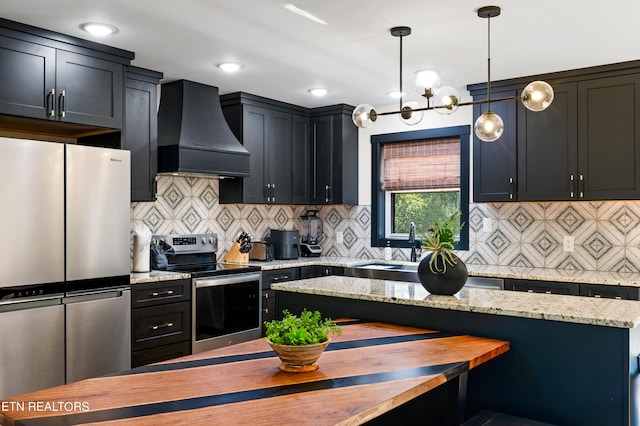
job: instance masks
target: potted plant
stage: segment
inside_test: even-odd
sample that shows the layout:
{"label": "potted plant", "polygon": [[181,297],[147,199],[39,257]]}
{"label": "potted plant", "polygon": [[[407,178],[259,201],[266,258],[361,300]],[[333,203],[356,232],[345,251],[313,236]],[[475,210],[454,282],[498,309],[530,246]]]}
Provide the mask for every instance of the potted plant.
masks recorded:
{"label": "potted plant", "polygon": [[443,224],[436,223],[426,234],[420,236],[423,250],[432,251],[421,260],[418,269],[418,276],[423,287],[432,294],[443,295],[452,295],[458,292],[464,285],[467,279],[467,269],[465,264],[454,252],[456,232],[465,224],[458,224],[461,212],[456,210]]}
{"label": "potted plant", "polygon": [[342,334],[341,328],[329,318],[323,319],[319,311],[309,311],[304,309],[300,316],[293,315],[287,310],[283,310],[283,319],[265,322],[266,332],[266,339],[281,361],[280,370],[288,372],[310,372],[318,369],[316,362],[330,342],[329,333]]}

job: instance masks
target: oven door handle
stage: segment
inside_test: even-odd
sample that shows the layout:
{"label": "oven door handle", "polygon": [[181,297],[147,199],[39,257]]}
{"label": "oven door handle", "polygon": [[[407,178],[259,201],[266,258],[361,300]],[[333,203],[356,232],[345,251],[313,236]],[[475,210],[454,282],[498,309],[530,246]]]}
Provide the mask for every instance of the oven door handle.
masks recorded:
{"label": "oven door handle", "polygon": [[250,281],[261,281],[261,272],[256,273],[249,273],[228,275],[220,276],[210,277],[199,279],[194,279],[194,285],[196,289],[216,286],[243,283]]}

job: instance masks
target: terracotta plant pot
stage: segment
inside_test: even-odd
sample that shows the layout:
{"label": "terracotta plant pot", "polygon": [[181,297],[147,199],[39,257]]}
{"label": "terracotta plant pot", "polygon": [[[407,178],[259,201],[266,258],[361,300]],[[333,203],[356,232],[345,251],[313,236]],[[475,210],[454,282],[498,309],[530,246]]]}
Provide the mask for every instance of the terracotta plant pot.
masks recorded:
{"label": "terracotta plant pot", "polygon": [[319,367],[316,362],[330,342],[330,340],[317,344],[296,346],[298,345],[284,345],[274,344],[267,340],[269,344],[281,360],[280,370],[287,372],[309,372],[317,370]]}
{"label": "terracotta plant pot", "polygon": [[[468,274],[466,266],[463,261],[453,254],[453,258],[457,262],[453,265],[447,265],[446,272],[432,272],[429,266],[429,262],[433,254],[433,252],[421,260],[418,269],[418,276],[420,281],[423,286],[429,293],[437,295],[453,295],[462,289],[466,282]],[[438,270],[442,270],[442,261],[437,257],[436,264]]]}

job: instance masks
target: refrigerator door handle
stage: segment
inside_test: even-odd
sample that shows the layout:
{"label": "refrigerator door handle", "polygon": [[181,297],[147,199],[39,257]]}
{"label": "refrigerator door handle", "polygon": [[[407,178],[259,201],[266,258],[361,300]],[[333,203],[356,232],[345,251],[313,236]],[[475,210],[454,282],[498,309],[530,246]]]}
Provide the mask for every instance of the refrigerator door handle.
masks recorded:
{"label": "refrigerator door handle", "polygon": [[80,293],[76,295],[70,295],[63,298],[63,304],[79,303],[87,301],[91,301],[114,298],[118,298],[123,297],[124,293],[127,289],[121,289],[123,290],[107,291],[102,291],[86,292]]}

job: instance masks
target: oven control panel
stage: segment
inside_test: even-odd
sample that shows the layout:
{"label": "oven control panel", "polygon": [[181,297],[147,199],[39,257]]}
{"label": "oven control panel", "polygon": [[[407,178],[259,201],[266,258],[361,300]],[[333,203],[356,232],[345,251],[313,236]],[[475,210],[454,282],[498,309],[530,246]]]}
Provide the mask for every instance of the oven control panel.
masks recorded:
{"label": "oven control panel", "polygon": [[173,248],[176,254],[181,253],[206,253],[215,252],[218,247],[218,241],[217,234],[209,233],[211,234],[190,234],[186,235],[182,234],[158,235],[152,235],[152,243],[155,244],[165,243]]}

